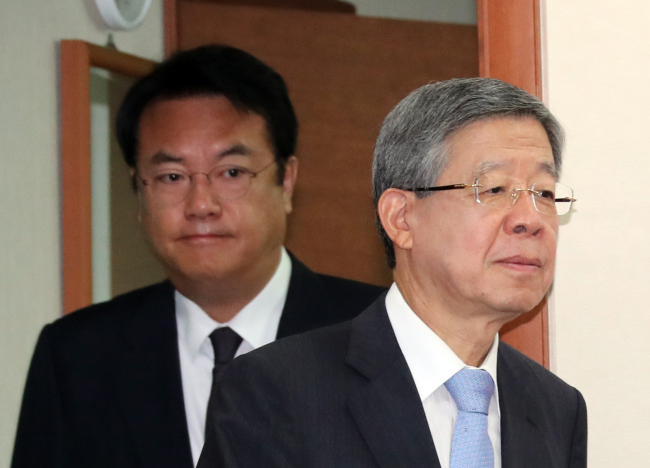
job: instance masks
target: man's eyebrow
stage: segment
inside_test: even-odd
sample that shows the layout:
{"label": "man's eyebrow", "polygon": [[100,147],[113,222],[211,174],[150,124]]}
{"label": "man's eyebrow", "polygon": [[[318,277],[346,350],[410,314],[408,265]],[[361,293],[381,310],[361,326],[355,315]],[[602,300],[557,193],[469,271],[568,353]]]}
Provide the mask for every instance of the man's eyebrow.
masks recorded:
{"label": "man's eyebrow", "polygon": [[557,180],[559,177],[559,173],[554,163],[551,163],[545,162],[540,164],[540,168],[542,171],[547,173]]}
{"label": "man's eyebrow", "polygon": [[157,165],[167,163],[184,163],[185,159],[182,157],[176,156],[166,153],[162,151],[158,151],[160,152],[155,153],[151,159],[151,164]]}
{"label": "man's eyebrow", "polygon": [[504,167],[504,163],[492,161],[483,161],[478,165],[474,171],[474,178],[480,178],[486,174],[498,169]]}
{"label": "man's eyebrow", "polygon": [[[252,150],[243,144],[236,144],[217,153],[215,157],[216,159],[220,159],[229,156],[241,155],[248,156],[252,155]],[[163,151],[156,152],[151,159],[151,164],[158,165],[168,163],[178,163],[183,164],[186,162],[185,158],[167,153]]]}
{"label": "man's eyebrow", "polygon": [[248,156],[252,155],[252,152],[250,148],[243,144],[236,144],[216,154],[217,158],[223,158],[229,156],[235,156],[239,155]]}

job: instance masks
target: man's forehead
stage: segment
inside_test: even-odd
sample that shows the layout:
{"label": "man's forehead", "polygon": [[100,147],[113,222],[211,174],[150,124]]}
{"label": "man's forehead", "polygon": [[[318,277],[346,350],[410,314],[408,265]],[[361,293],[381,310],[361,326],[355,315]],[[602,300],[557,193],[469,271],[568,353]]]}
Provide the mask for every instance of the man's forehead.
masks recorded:
{"label": "man's forehead", "polygon": [[559,175],[554,162],[545,161],[527,162],[516,160],[496,161],[488,160],[480,161],[473,171],[473,175],[476,179],[493,173],[502,172],[500,173],[514,171],[520,164],[526,164],[529,166],[528,170],[535,174],[542,174],[549,175],[556,179],[560,176]]}
{"label": "man's forehead", "polygon": [[532,117],[493,116],[472,122],[458,129],[445,138],[444,144],[447,148],[447,169],[454,167],[453,173],[460,171],[466,174],[471,171],[471,175],[478,177],[497,172],[523,171],[534,174],[547,174],[555,178],[559,177],[555,163],[553,149],[547,131],[540,122]]}
{"label": "man's forehead", "polygon": [[[221,150],[214,152],[211,159],[215,162],[218,162],[226,158],[233,156],[243,156],[250,157],[255,154],[251,148],[242,143],[235,143]],[[192,161],[193,158],[181,155],[172,154],[163,150],[160,150],[152,155],[149,159],[149,163],[156,165],[169,163],[188,164]]]}

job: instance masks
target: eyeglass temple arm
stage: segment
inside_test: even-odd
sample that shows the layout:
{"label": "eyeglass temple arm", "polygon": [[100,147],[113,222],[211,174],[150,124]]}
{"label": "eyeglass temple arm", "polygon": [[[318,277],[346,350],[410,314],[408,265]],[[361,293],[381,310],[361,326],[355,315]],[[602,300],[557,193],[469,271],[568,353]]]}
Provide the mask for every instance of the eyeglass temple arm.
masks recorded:
{"label": "eyeglass temple arm", "polygon": [[414,191],[443,191],[447,190],[460,189],[472,186],[465,184],[460,184],[456,184],[430,187],[414,188],[403,189],[403,190]]}
{"label": "eyeglass temple arm", "polygon": [[[443,191],[447,190],[460,189],[468,187],[473,187],[473,185],[463,184],[451,184],[451,185],[428,187],[415,188],[409,189],[404,189],[402,190],[415,191]],[[556,198],[554,202],[577,202],[577,199],[570,197],[565,197],[561,198]]]}

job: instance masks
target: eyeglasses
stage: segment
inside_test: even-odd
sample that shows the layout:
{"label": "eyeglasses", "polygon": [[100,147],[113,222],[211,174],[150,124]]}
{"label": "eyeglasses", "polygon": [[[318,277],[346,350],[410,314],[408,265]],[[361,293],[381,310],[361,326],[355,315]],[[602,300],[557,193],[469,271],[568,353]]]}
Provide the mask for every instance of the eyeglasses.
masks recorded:
{"label": "eyeglasses", "polygon": [[140,180],[143,186],[149,190],[152,198],[164,204],[174,204],[179,203],[186,199],[196,182],[196,176],[201,174],[205,176],[213,194],[224,200],[233,200],[243,197],[248,193],[253,179],[276,163],[274,161],[256,172],[240,166],[232,165],[218,165],[207,173],[201,172],[188,173],[180,170],[163,170],[149,177],[141,177]]}
{"label": "eyeglasses", "polygon": [[531,195],[534,208],[539,212],[543,214],[560,216],[568,213],[571,209],[573,202],[577,201],[573,196],[573,189],[563,184],[555,182],[547,182],[535,183],[529,188],[519,188],[514,186],[513,182],[505,178],[475,179],[474,184],[456,184],[421,188],[403,189],[410,191],[418,192],[425,191],[442,191],[469,188],[473,189],[476,202],[489,207],[499,209],[512,207],[517,201],[522,193],[526,192]]}

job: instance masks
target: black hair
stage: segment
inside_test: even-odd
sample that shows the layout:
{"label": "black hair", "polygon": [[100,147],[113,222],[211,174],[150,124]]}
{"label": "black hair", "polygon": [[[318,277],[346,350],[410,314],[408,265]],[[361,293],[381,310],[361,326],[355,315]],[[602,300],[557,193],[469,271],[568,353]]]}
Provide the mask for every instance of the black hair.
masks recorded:
{"label": "black hair", "polygon": [[244,51],[226,45],[208,45],[178,53],[160,64],[148,75],[140,79],[128,92],[117,114],[116,123],[116,135],[128,167],[136,168],[139,143],[139,125],[142,114],[147,107],[157,101],[206,96],[224,96],[239,111],[256,113],[264,118],[278,168],[279,183],[283,178],[287,159],[295,153],[297,134],[297,119],[283,78],[266,64]]}

